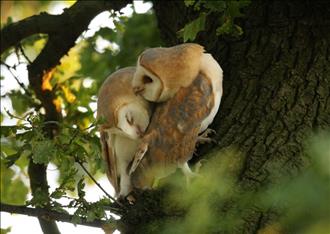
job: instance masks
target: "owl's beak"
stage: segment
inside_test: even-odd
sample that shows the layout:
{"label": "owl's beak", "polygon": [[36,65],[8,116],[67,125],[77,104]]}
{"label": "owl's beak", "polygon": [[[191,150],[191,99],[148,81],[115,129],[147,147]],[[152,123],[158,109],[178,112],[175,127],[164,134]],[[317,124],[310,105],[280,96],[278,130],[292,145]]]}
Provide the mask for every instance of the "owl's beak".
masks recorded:
{"label": "owl's beak", "polygon": [[144,91],[144,87],[142,86],[135,86],[137,87],[133,87],[133,90],[135,94],[140,94]]}
{"label": "owl's beak", "polygon": [[137,135],[140,137],[142,137],[144,133],[144,131],[139,127],[141,126],[136,126],[137,131]]}

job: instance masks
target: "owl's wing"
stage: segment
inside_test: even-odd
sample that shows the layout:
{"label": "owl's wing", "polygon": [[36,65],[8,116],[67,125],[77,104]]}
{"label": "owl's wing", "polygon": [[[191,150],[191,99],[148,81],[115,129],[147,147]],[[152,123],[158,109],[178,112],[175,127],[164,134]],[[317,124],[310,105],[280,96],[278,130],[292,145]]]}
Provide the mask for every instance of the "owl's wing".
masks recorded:
{"label": "owl's wing", "polygon": [[148,149],[148,143],[144,143],[140,144],[138,149],[135,154],[133,159],[131,165],[129,172],[129,175],[131,175],[136,169],[140,163],[146,153]]}
{"label": "owl's wing", "polygon": [[119,186],[117,178],[117,165],[115,153],[113,146],[111,134],[109,134],[105,129],[101,129],[103,130],[100,130],[100,135],[102,150],[102,154],[104,161],[105,159],[107,170],[107,175],[117,194],[118,192],[119,194]]}

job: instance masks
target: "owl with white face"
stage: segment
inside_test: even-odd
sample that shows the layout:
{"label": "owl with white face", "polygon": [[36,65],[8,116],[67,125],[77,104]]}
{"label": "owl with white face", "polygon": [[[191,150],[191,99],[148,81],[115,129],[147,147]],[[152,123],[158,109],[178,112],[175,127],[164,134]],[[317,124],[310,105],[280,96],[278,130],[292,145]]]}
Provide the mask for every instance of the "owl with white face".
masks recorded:
{"label": "owl with white face", "polygon": [[180,88],[188,87],[198,75],[200,73],[204,73],[203,77],[211,82],[212,86],[212,95],[210,98],[213,102],[212,108],[208,116],[202,121],[200,129],[200,133],[206,130],[207,128],[212,122],[219,108],[222,95],[222,86],[223,72],[220,66],[210,53],[204,53],[204,48],[200,45],[192,43],[188,43],[166,48],[151,48],[146,50],[139,56],[136,71],[132,83],[133,89],[135,93],[139,94],[147,100],[151,102],[165,102],[174,96]]}
{"label": "owl with white face", "polygon": [[98,97],[97,108],[97,118],[101,120],[100,133],[102,149],[102,155],[107,165],[107,174],[109,179],[115,190],[117,197],[122,197],[127,195],[131,190],[131,183],[127,168],[129,164],[132,160],[139,143],[141,137],[144,133],[149,124],[151,112],[151,104],[143,98],[134,93],[131,85],[134,74],[136,70],[135,67],[128,67],[117,71],[108,77],[101,86]]}

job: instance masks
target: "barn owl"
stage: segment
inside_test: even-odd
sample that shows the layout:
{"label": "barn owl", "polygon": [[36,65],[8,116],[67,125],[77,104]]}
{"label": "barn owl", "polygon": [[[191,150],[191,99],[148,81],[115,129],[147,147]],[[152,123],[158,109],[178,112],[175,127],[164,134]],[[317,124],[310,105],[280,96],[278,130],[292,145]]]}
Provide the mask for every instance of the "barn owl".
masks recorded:
{"label": "barn owl", "polygon": [[143,189],[150,188],[155,180],[166,176],[173,172],[177,167],[181,168],[187,178],[191,177],[192,173],[187,163],[188,160],[192,157],[202,121],[209,115],[214,104],[214,100],[212,97],[212,84],[210,79],[205,79],[205,74],[200,72],[190,86],[179,89],[175,95],[166,102],[157,104],[155,111],[152,116],[151,121],[134,157],[129,173],[130,173],[133,187]]}
{"label": "barn owl", "polygon": [[99,92],[97,107],[97,118],[105,120],[100,127],[100,134],[102,149],[102,154],[107,166],[107,174],[109,179],[115,190],[117,197],[126,196],[131,190],[131,183],[127,168],[129,164],[132,160],[141,137],[145,131],[149,123],[151,112],[151,108],[150,103],[134,93],[131,86],[133,75],[135,71],[135,67],[130,67],[121,69],[109,76],[102,85]]}
{"label": "barn owl", "polygon": [[210,97],[213,101],[212,109],[202,122],[200,129],[200,133],[206,130],[209,125],[213,120],[219,108],[222,94],[222,84],[223,72],[220,66],[210,53],[204,53],[204,48],[197,44],[191,43],[187,43],[167,48],[151,48],[146,50],[140,55],[138,59],[136,72],[133,79],[132,85],[135,92],[141,95],[147,100],[153,102],[163,102],[172,98],[181,87],[188,87],[200,72],[204,74],[204,78],[209,79],[212,86],[212,96]]}

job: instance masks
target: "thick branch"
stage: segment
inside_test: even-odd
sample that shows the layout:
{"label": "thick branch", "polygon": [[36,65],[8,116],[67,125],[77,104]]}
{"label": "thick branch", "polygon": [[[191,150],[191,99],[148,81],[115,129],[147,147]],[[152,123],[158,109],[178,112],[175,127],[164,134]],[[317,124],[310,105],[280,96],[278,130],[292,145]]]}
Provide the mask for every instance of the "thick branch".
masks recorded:
{"label": "thick branch", "polygon": [[1,53],[10,47],[16,45],[23,39],[34,34],[43,33],[52,33],[56,32],[56,29],[60,27],[62,22],[61,21],[60,15],[51,15],[47,13],[40,13],[42,14],[32,16],[17,22],[11,24],[7,26],[1,30],[1,44],[0,53]]}
{"label": "thick branch", "polygon": [[[73,219],[74,216],[69,214],[62,213],[43,208],[32,208],[24,206],[11,205],[7,204],[1,203],[1,207],[0,210],[3,212],[13,213],[18,214],[31,216],[36,217],[41,217],[46,220],[54,220],[64,222],[73,223],[72,219]],[[112,225],[114,226],[118,223],[114,220],[110,222],[112,223],[102,220],[87,221],[85,218],[81,218],[79,222],[76,223],[76,224],[94,227],[99,227],[101,228],[106,225]]]}
{"label": "thick branch", "polygon": [[[94,9],[107,10],[109,9],[118,10],[126,5],[129,1],[114,1],[110,2],[100,1],[86,1],[85,3],[81,2],[78,3],[60,15],[51,15],[47,13],[43,12],[38,15],[31,16],[22,20],[11,24],[7,26],[2,29],[0,34],[1,36],[0,53],[4,52],[8,48],[16,45],[23,39],[34,34],[42,33],[47,34],[55,34],[59,32],[63,27],[68,27],[67,20],[69,16],[76,12],[80,11],[82,6],[86,7],[92,10],[92,4]],[[77,22],[71,22],[70,27],[75,27],[84,19],[79,19]],[[90,15],[94,15],[92,11]],[[71,25],[73,23],[76,25]]]}

